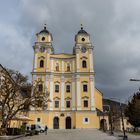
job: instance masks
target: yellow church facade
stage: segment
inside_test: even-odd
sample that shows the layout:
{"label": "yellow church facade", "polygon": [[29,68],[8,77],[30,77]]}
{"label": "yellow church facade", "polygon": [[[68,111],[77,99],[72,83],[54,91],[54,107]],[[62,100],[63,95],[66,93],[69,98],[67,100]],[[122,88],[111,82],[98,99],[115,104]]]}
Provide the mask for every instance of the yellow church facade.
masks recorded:
{"label": "yellow church facade", "polygon": [[38,124],[47,125],[49,129],[63,129],[84,128],[100,128],[100,119],[97,114],[97,110],[102,111],[102,94],[95,86],[94,64],[93,61],[93,47],[90,39],[90,35],[81,27],[81,28],[75,36],[75,45],[71,54],[59,53],[61,54],[55,54],[53,46],[52,47],[53,39],[52,34],[44,26],[43,30],[36,34],[37,40],[33,46],[34,54],[32,76],[32,81],[40,80],[44,83],[39,85],[39,90],[49,91],[49,97],[50,101],[48,104],[47,110],[39,111],[32,109],[29,113],[29,118],[32,118],[31,124]]}

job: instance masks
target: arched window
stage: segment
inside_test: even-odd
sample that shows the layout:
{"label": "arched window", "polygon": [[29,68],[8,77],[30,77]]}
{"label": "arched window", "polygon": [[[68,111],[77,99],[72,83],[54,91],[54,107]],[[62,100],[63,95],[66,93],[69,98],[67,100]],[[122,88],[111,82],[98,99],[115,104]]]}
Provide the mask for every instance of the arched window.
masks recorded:
{"label": "arched window", "polygon": [[83,92],[87,92],[88,91],[88,87],[87,84],[83,84]]}
{"label": "arched window", "polygon": [[40,67],[43,68],[44,66],[44,60],[40,60]]}
{"label": "arched window", "polygon": [[59,71],[59,65],[60,64],[56,63],[56,71]]}
{"label": "arched window", "polygon": [[85,108],[88,107],[88,100],[84,100],[83,103],[83,104]]}
{"label": "arched window", "polygon": [[66,85],[66,92],[70,92],[70,85]]}
{"label": "arched window", "polygon": [[70,108],[71,104],[70,100],[67,100],[66,103],[66,108]]}
{"label": "arched window", "polygon": [[67,70],[69,73],[70,69],[70,64],[67,64]]}
{"label": "arched window", "polygon": [[86,60],[83,60],[82,63],[82,67],[85,68],[87,67],[87,63]]}
{"label": "arched window", "polygon": [[88,82],[86,81],[82,81],[83,91],[84,92],[88,92]]}
{"label": "arched window", "polygon": [[40,84],[38,86],[38,91],[41,92],[43,91],[43,86],[44,85]]}
{"label": "arched window", "polygon": [[57,84],[55,84],[55,92],[59,92],[59,85]]}

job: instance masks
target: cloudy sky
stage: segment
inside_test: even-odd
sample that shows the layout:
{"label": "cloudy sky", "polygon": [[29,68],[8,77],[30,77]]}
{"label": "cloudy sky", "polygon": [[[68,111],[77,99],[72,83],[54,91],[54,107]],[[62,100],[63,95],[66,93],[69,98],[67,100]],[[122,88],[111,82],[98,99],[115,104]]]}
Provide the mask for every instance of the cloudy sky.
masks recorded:
{"label": "cloudy sky", "polygon": [[0,5],[0,62],[3,66],[17,70],[31,77],[30,73],[32,69],[33,50],[32,47],[36,39],[35,34],[40,31],[43,27],[44,23],[47,23],[48,30],[52,33],[54,40],[53,44],[56,53],[60,53],[62,50],[67,53],[71,53],[74,45],[74,37],[80,28],[80,23],[84,23],[84,28],[91,36],[92,42],[94,46],[94,58],[96,85],[104,94],[105,98],[115,97],[120,98],[125,101],[138,89],[140,82],[130,82],[129,79],[132,78],[140,79],[140,8],[140,0],[68,0],[4,0]]}

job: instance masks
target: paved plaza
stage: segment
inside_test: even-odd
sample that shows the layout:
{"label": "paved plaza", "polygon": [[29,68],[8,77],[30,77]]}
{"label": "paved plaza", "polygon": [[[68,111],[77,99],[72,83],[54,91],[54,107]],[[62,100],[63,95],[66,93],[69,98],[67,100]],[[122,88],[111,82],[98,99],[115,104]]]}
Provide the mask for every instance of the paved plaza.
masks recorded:
{"label": "paved plaza", "polygon": [[48,131],[48,135],[43,134],[32,136],[27,136],[19,139],[22,140],[117,140],[117,138],[116,137],[107,135],[107,134],[100,131],[96,129],[83,129],[79,130],[75,129],[76,130],[72,129],[74,130],[50,130]]}

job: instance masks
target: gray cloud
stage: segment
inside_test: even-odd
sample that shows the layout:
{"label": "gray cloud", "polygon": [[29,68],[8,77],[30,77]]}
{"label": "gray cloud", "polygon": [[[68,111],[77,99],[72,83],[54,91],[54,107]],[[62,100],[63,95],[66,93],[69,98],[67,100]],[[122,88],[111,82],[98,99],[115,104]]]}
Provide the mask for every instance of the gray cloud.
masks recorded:
{"label": "gray cloud", "polygon": [[35,34],[42,29],[43,24],[47,22],[48,29],[53,35],[54,40],[53,44],[55,49],[57,53],[63,51],[67,53],[71,53],[74,45],[74,37],[80,28],[80,23],[82,22],[86,31],[90,33],[91,37],[94,46],[94,60],[95,70],[96,86],[103,91],[105,97],[118,97],[125,101],[131,95],[136,91],[140,83],[134,83],[129,81],[130,78],[140,78],[140,67],[139,63],[140,57],[139,41],[140,35],[140,21],[139,17],[140,9],[140,2],[137,0],[134,1],[130,0],[119,0],[115,1],[109,0],[105,1],[99,0],[87,0],[89,1],[81,0],[73,0],[69,1],[63,0],[30,0],[10,1],[7,0],[0,5],[0,38],[1,42],[0,49],[0,63],[7,67],[19,70],[25,74],[30,75],[30,71],[32,70],[32,66],[33,52],[32,47],[36,39]]}

